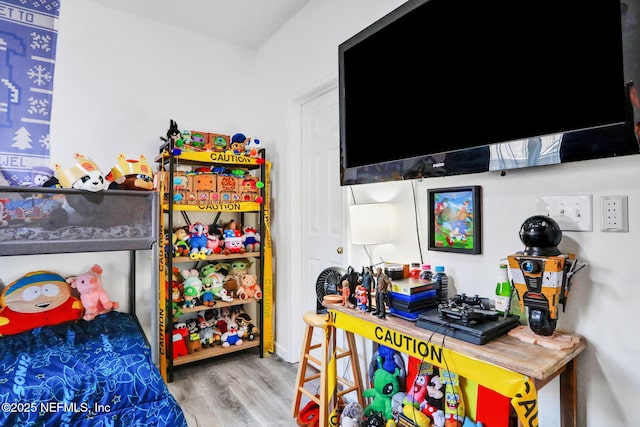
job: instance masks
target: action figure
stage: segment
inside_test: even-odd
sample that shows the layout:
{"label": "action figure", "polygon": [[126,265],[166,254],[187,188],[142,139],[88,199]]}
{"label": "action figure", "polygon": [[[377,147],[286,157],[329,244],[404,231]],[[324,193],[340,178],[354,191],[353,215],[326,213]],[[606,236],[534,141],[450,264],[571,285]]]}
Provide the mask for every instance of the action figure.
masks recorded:
{"label": "action figure", "polygon": [[347,267],[347,273],[341,277],[341,284],[345,280],[347,280],[349,284],[349,288],[350,292],[349,298],[350,308],[356,307],[357,303],[355,296],[355,290],[359,280],[359,276],[352,266]]}
{"label": "action figure", "polygon": [[363,267],[361,278],[361,285],[365,288],[367,301],[366,306],[366,312],[371,312],[372,301],[371,297],[373,289],[373,276],[372,278],[370,267]]}
{"label": "action figure", "polygon": [[377,267],[375,276],[376,280],[376,310],[371,313],[376,316],[381,319],[386,319],[386,309],[385,305],[386,297],[388,290],[392,283],[388,276],[383,272],[382,268]]}

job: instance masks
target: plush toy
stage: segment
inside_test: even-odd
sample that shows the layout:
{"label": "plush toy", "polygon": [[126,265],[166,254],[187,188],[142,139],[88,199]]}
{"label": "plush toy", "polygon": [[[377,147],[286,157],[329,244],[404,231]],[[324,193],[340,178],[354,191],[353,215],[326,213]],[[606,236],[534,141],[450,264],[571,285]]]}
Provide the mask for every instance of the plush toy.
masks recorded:
{"label": "plush toy", "polygon": [[202,344],[200,340],[199,330],[198,326],[198,322],[194,319],[189,319],[186,324],[189,334],[186,340],[187,348],[189,354],[202,350]]}
{"label": "plush toy", "polygon": [[243,229],[243,233],[242,237],[244,245],[245,250],[248,252],[259,251],[260,249],[260,242],[261,240],[260,235],[256,228],[252,226],[245,226]]}
{"label": "plush toy", "polygon": [[228,255],[233,253],[236,254],[241,254],[245,252],[245,248],[243,242],[243,237],[239,236],[232,230],[225,230],[224,237],[224,245],[223,254]]}
{"label": "plush toy", "polygon": [[233,317],[227,324],[227,332],[223,333],[221,339],[223,348],[227,348],[231,346],[231,345],[238,346],[243,344],[243,340],[239,337],[238,332],[238,325]]}
{"label": "plush toy", "polygon": [[236,317],[236,321],[238,325],[238,334],[242,339],[246,339],[252,342],[255,338],[255,334],[258,332],[258,328],[253,324],[250,316],[245,312],[240,312]]}
{"label": "plush toy", "polygon": [[188,331],[185,324],[180,325],[176,324],[173,330],[172,338],[173,348],[173,359],[176,359],[177,357],[187,355],[188,351],[185,340],[188,335]]}
{"label": "plush toy", "polygon": [[224,280],[224,275],[219,272],[222,264],[207,264],[200,269],[200,275],[203,286],[203,288],[210,286],[213,296],[219,299],[223,299],[218,295],[223,288]]}
{"label": "plush toy", "polygon": [[173,255],[177,257],[180,256],[189,256],[190,252],[189,241],[189,233],[185,227],[176,227],[172,235],[173,251]]}
{"label": "plush toy", "polygon": [[203,260],[212,252],[207,246],[208,240],[208,227],[200,222],[196,222],[189,226],[189,241],[191,249],[189,255],[191,259],[196,260],[200,259]]}
{"label": "plush toy", "polygon": [[153,190],[153,176],[152,169],[148,163],[144,155],[140,155],[138,159],[126,159],[125,154],[120,154],[116,165],[112,168],[108,178],[113,181],[108,188],[112,189],[148,191]]}
{"label": "plush toy", "polygon": [[232,136],[230,144],[230,148],[233,153],[237,155],[245,155],[247,152],[247,145],[250,141],[250,138],[247,138],[243,133],[237,133]]}
{"label": "plush toy", "polygon": [[68,169],[63,169],[59,164],[55,164],[55,170],[60,185],[64,188],[70,188],[94,192],[98,192],[107,188],[105,176],[97,164],[90,159],[80,154],[75,153],[76,164]]}
{"label": "plush toy", "polygon": [[441,376],[445,385],[445,406],[444,410],[445,414],[445,427],[460,427],[464,421],[466,409],[464,398],[460,384],[458,375],[454,372],[447,370],[441,370]]}
{"label": "plush toy", "polygon": [[411,404],[404,404],[402,414],[410,420],[415,426],[420,427],[429,427],[431,424],[431,419],[425,414]]}
{"label": "plush toy", "polygon": [[409,390],[406,396],[406,403],[411,405],[415,407],[415,408],[419,408],[421,403],[426,399],[427,393],[427,388],[428,378],[426,374],[418,374],[415,379],[412,386],[411,390]]}
{"label": "plush toy", "polygon": [[55,172],[48,167],[42,166],[34,166],[32,168],[30,178],[28,184],[29,187],[45,187],[46,184],[51,182],[54,177]]}
{"label": "plush toy", "polygon": [[358,402],[349,402],[344,408],[340,416],[340,427],[360,427],[365,418],[363,409]]}
{"label": "plush toy", "polygon": [[218,292],[214,294],[215,297],[225,302],[231,302],[233,301],[233,297],[229,295],[229,291],[225,288],[223,286]]}
{"label": "plush toy", "polygon": [[379,413],[387,419],[391,419],[393,415],[391,400],[393,395],[400,390],[398,380],[400,373],[400,369],[396,368],[394,372],[390,373],[382,367],[382,357],[378,356],[378,364],[379,368],[374,372],[373,388],[367,389],[363,391],[364,398],[373,398],[370,404],[364,410],[365,415],[368,416],[373,412]]}
{"label": "plush toy", "polygon": [[421,411],[429,416],[432,420],[434,426],[438,427],[442,427],[445,425],[444,402],[444,386],[438,373],[434,369],[434,373],[429,380],[427,387],[427,396],[425,400],[421,405]]}
{"label": "plush toy", "polygon": [[245,300],[251,298],[258,300],[262,299],[262,292],[259,285],[257,283],[257,276],[253,274],[243,274],[241,276],[240,285],[237,291],[237,295],[241,300]]}
{"label": "plush toy", "polygon": [[64,322],[77,320],[82,317],[83,310],[81,301],[72,295],[71,288],[64,278],[58,274],[50,271],[41,270],[28,273],[7,285],[0,295],[0,336],[11,335],[43,326],[56,325]]}
{"label": "plush toy", "polygon": [[406,371],[403,358],[399,352],[389,347],[380,344],[372,357],[369,366],[369,379],[373,384],[375,371],[380,367],[378,356],[382,359],[381,367],[391,373],[395,372],[396,368],[399,369],[399,374],[398,378],[400,389],[397,391],[404,391],[404,386],[406,383]]}
{"label": "plush toy", "polygon": [[119,303],[111,300],[109,296],[102,286],[102,276],[103,270],[100,265],[94,264],[89,271],[79,275],[70,277],[65,280],[80,293],[80,299],[84,307],[85,311],[83,319],[88,321],[93,319],[97,316],[119,308]]}

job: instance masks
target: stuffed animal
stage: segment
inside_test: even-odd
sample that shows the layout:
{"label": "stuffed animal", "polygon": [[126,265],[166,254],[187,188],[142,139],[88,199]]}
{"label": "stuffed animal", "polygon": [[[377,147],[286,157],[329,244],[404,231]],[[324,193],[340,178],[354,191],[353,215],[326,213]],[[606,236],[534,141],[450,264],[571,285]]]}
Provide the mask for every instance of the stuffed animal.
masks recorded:
{"label": "stuffed animal", "polygon": [[437,427],[443,427],[445,424],[444,401],[444,386],[437,371],[434,370],[434,373],[429,380],[427,387],[427,397],[420,407],[421,411],[430,417],[434,426]]}
{"label": "stuffed animal", "polygon": [[256,228],[252,226],[245,226],[243,229],[243,233],[242,240],[243,238],[244,247],[247,252],[252,252],[260,250],[260,242],[261,240],[260,235]]}
{"label": "stuffed animal", "polygon": [[225,276],[218,271],[221,269],[222,264],[218,263],[219,264],[208,264],[204,266],[200,269],[200,277],[204,287],[210,284],[211,288],[211,291],[216,298],[221,299],[220,292],[223,288],[224,280]]}
{"label": "stuffed animal", "polygon": [[231,346],[231,345],[238,346],[243,344],[243,341],[238,334],[238,325],[233,317],[227,324],[227,332],[224,333],[221,338],[223,348],[227,348]]}
{"label": "stuffed animal", "polygon": [[358,402],[349,402],[344,408],[340,416],[340,427],[360,427],[365,418],[363,409]]}
{"label": "stuffed animal", "polygon": [[427,393],[427,388],[428,378],[426,374],[417,374],[410,391],[406,394],[406,403],[415,407],[415,408],[419,408],[421,403],[426,399]]}
{"label": "stuffed animal", "polygon": [[112,167],[108,178],[113,181],[108,188],[112,189],[129,190],[149,191],[153,190],[153,176],[152,169],[148,163],[144,155],[140,155],[138,159],[126,159],[125,154],[120,154],[116,165]]}
{"label": "stuffed animal", "polygon": [[0,298],[0,336],[11,335],[43,326],[56,325],[68,321],[75,321],[82,317],[83,309],[80,300],[72,295],[71,288],[64,278],[58,274],[50,271],[41,270],[29,273],[19,278],[3,288]]}
{"label": "stuffed animal", "polygon": [[392,404],[392,396],[396,393],[400,391],[398,380],[400,373],[400,369],[396,368],[393,374],[382,368],[382,357],[378,356],[378,364],[379,368],[374,372],[373,388],[367,389],[363,391],[364,398],[373,398],[370,404],[364,410],[365,415],[368,416],[373,412],[379,413],[388,420],[393,417]]}
{"label": "stuffed animal", "polygon": [[259,333],[258,332],[258,328],[252,323],[252,318],[245,312],[241,312],[236,316],[236,320],[238,325],[238,334],[242,339],[246,339],[252,342],[255,338],[255,334]]}
{"label": "stuffed animal", "polygon": [[262,292],[260,287],[257,283],[257,276],[253,274],[243,274],[240,278],[240,285],[237,291],[237,295],[241,300],[245,300],[251,298],[258,300],[262,299]]}
{"label": "stuffed animal", "polygon": [[191,319],[186,323],[189,334],[186,340],[187,348],[189,354],[202,350],[202,344],[200,338],[199,332],[198,323],[195,319]]}
{"label": "stuffed animal", "polygon": [[200,222],[196,222],[189,226],[189,241],[191,249],[189,255],[191,259],[196,260],[200,259],[202,260],[206,259],[206,256],[210,254],[212,250],[207,247],[208,239],[208,227]]}
{"label": "stuffed animal", "polygon": [[96,163],[90,159],[80,154],[75,153],[76,164],[68,169],[63,169],[60,164],[55,164],[55,171],[60,185],[64,188],[69,188],[89,191],[92,192],[98,192],[106,189],[107,187],[105,176]]}
{"label": "stuffed animal", "polygon": [[112,301],[102,286],[102,276],[103,270],[100,265],[94,264],[89,271],[79,275],[67,278],[66,280],[73,288],[77,289],[80,294],[80,299],[85,310],[83,319],[88,321],[93,319],[97,316],[119,308],[119,303]]}
{"label": "stuffed animal", "polygon": [[382,363],[381,367],[391,373],[395,372],[396,368],[398,368],[400,373],[399,374],[398,379],[400,386],[399,391],[404,391],[404,386],[406,383],[406,371],[403,358],[399,352],[389,347],[380,344],[372,357],[369,366],[369,379],[373,384],[375,371],[380,367],[378,357],[381,357]]}

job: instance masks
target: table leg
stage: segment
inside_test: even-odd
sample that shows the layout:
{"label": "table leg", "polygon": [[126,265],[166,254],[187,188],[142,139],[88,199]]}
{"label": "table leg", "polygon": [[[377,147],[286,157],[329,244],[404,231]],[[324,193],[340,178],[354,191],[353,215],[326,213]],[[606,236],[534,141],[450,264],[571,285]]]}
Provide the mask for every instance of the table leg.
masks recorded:
{"label": "table leg", "polygon": [[564,427],[577,427],[577,373],[576,362],[575,358],[566,364],[564,371],[560,375],[560,404],[561,426]]}
{"label": "table leg", "polygon": [[320,413],[319,426],[329,427],[333,427],[337,426],[337,379],[336,338],[335,327],[328,322],[324,326],[324,336],[322,344],[322,358],[320,402]]}

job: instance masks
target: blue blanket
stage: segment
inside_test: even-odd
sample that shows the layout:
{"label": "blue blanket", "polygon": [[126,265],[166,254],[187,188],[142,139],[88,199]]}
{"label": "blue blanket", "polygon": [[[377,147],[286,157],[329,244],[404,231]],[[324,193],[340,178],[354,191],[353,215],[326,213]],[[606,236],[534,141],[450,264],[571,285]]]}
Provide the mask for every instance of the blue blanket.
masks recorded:
{"label": "blue blanket", "polygon": [[97,317],[89,322],[82,320],[50,327],[44,327],[16,335],[0,338],[0,425],[5,426],[174,426],[186,426],[184,415],[152,361],[150,348],[134,317],[126,313],[112,312]]}

